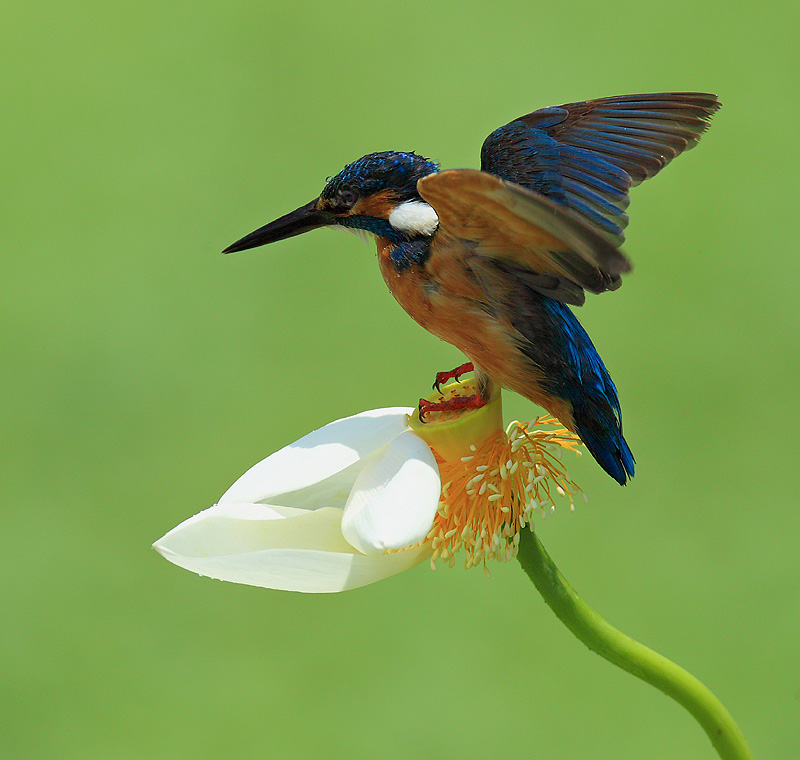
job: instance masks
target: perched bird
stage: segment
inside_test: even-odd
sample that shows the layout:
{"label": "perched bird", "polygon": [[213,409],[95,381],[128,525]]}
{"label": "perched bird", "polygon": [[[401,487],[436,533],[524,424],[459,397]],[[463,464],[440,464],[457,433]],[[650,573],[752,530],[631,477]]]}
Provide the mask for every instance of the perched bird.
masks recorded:
{"label": "perched bird", "polygon": [[[471,361],[452,371],[437,374],[437,383],[475,369],[478,394],[457,400],[458,406],[480,406],[490,397],[494,384],[513,390],[548,410],[579,437],[604,470],[623,486],[634,473],[634,458],[622,434],[620,405],[614,383],[592,343],[568,305],[582,306],[586,289],[594,294],[620,287],[620,275],[631,268],[621,250],[629,188],[658,173],[671,159],[696,144],[719,103],[714,95],[701,93],[658,93],[605,98],[545,108],[513,120],[487,137],[481,149],[481,171],[466,169],[439,171],[437,164],[413,152],[378,152],[357,159],[328,181],[318,198],[235,242],[225,253],[261,246],[321,227],[340,226],[366,231],[376,238],[380,269],[391,292],[408,314],[427,330],[462,350]],[[452,402],[421,403],[420,416]]]}

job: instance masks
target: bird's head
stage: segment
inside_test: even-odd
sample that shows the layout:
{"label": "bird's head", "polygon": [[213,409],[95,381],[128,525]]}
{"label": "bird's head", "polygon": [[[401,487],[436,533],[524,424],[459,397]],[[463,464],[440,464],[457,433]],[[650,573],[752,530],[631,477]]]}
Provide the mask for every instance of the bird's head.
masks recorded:
{"label": "bird's head", "polygon": [[251,233],[225,249],[225,253],[240,251],[288,238],[320,227],[339,226],[366,231],[395,243],[405,242],[431,236],[438,226],[438,218],[433,208],[419,196],[416,181],[439,170],[436,164],[415,153],[395,152],[390,151],[369,154],[350,164],[328,181],[318,198],[288,214]]}

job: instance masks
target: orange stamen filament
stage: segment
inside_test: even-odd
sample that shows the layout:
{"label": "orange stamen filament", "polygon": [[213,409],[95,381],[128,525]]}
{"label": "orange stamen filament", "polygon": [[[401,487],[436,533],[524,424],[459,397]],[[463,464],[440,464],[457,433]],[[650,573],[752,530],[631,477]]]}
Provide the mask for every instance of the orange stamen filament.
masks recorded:
{"label": "orange stamen filament", "polygon": [[[563,427],[552,431],[528,429],[528,425],[515,421],[510,424],[505,432],[499,431],[478,445],[470,447],[471,453],[454,461],[446,461],[437,456],[442,484],[442,493],[434,524],[426,539],[431,541],[433,550],[431,565],[435,570],[437,560],[445,561],[452,567],[455,563],[455,553],[461,549],[465,551],[467,568],[483,563],[487,576],[486,560],[508,561],[516,556],[521,530],[529,525],[535,512],[545,516],[555,510],[554,494],[569,499],[570,509],[574,510],[573,494],[581,490],[570,478],[560,459],[563,448],[578,453],[579,438]],[[534,425],[559,425],[557,419],[547,416],[534,421]]]}

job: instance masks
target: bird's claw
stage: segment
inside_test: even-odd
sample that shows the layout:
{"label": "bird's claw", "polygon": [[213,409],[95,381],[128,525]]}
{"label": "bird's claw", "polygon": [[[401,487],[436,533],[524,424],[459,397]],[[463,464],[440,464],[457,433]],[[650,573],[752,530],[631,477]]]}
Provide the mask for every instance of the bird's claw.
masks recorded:
{"label": "bird's claw", "polygon": [[467,362],[449,371],[441,372],[437,372],[435,381],[432,387],[437,392],[441,394],[441,385],[449,380],[454,379],[457,383],[461,375],[474,371],[474,366],[472,362]]}
{"label": "bird's claw", "polygon": [[425,423],[425,415],[431,412],[456,411],[469,408],[480,408],[486,404],[486,399],[482,398],[479,392],[468,396],[455,395],[445,400],[434,402],[429,401],[423,398],[419,399],[418,411],[420,422]]}
{"label": "bird's claw", "polygon": [[428,401],[424,398],[420,398],[418,406],[418,414],[420,422],[424,424],[425,422],[425,414],[430,411],[429,407],[434,403]]}

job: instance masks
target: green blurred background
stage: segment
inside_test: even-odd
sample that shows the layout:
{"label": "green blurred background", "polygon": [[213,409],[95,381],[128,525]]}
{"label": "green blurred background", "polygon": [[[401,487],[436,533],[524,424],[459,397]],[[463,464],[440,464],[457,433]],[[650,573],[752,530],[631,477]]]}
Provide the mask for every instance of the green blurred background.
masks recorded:
{"label": "green blurred background", "polygon": [[[592,500],[537,527],[548,549],[583,597],[619,627],[690,669],[716,692],[737,719],[759,758],[793,758],[800,752],[800,591],[797,441],[798,417],[798,70],[796,2],[441,2],[301,4],[151,2],[138,3],[8,3],[0,11],[4,40],[3,65],[2,380],[2,714],[0,756],[11,759],[422,758],[709,758],[715,755],[700,728],[669,699],[588,652],[557,622],[514,563],[483,572],[419,568],[370,587],[330,597],[273,592],[198,578],[163,561],[149,545],[176,523],[214,502],[243,470],[273,450],[334,418],[379,406],[415,403],[437,371],[458,364],[460,355],[416,326],[395,304],[378,273],[373,251],[351,237],[324,231],[232,257],[218,254],[231,241],[315,196],[328,176],[365,152],[415,149],[449,167],[476,166],[482,138],[503,122],[539,107],[597,96],[675,89],[717,91],[725,104],[700,146],[634,193],[626,250],[636,264],[622,291],[589,301],[579,313],[617,382],[639,474],[622,490],[586,456],[571,469]],[[508,396],[507,418],[535,415],[530,403]]]}

